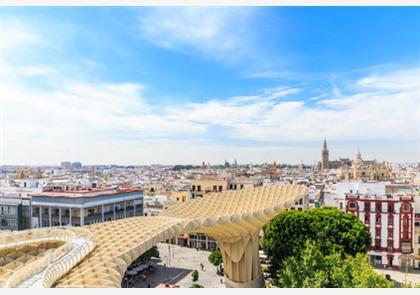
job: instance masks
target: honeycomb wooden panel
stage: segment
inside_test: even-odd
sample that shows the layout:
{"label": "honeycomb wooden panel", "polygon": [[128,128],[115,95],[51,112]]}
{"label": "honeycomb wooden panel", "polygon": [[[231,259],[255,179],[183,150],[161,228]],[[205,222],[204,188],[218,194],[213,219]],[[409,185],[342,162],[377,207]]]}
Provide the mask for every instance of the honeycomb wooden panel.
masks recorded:
{"label": "honeycomb wooden panel", "polygon": [[[261,268],[259,262],[258,240],[260,230],[272,217],[291,206],[308,193],[306,187],[298,185],[274,185],[213,194],[187,202],[175,204],[158,216],[150,217],[133,217],[102,223],[98,223],[85,227],[87,231],[80,228],[69,228],[65,230],[77,236],[88,235],[94,240],[95,248],[76,265],[72,267],[59,279],[55,282],[54,287],[120,287],[123,276],[129,265],[139,256],[156,244],[176,236],[181,233],[202,232],[216,239],[220,247],[224,263],[227,287],[260,287],[263,283]],[[43,238],[43,233],[33,229],[30,233],[23,233],[19,238],[24,240],[30,237],[34,240]],[[0,233],[0,241],[14,242],[7,234]],[[1,268],[0,270],[0,286],[1,282]]]}

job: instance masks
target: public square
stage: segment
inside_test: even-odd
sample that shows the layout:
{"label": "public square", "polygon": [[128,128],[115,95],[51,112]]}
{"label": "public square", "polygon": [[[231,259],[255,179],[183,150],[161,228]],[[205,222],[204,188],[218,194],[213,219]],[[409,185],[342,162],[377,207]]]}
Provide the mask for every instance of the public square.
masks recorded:
{"label": "public square", "polygon": [[[374,268],[376,272],[384,275],[389,274],[391,277],[391,279],[396,281],[401,284],[404,284],[405,282],[406,273],[401,271],[395,270],[382,269]],[[420,284],[420,271],[415,270],[417,271],[411,271],[407,273],[407,284],[409,284],[413,285]]]}
{"label": "public square", "polygon": [[[157,245],[160,255],[160,259],[152,259],[157,262],[157,269],[144,280],[140,279],[135,282],[135,288],[148,288],[149,285],[152,289],[161,284],[165,284],[176,285],[182,288],[189,288],[193,283],[197,283],[206,288],[224,288],[224,284],[220,280],[224,278],[216,274],[217,268],[208,261],[208,256],[212,252],[174,245],[164,244],[162,243]],[[193,282],[191,274],[193,270],[197,270],[199,274],[199,278],[197,282]],[[200,263],[204,266],[202,270]],[[125,287],[123,281],[123,287]]]}

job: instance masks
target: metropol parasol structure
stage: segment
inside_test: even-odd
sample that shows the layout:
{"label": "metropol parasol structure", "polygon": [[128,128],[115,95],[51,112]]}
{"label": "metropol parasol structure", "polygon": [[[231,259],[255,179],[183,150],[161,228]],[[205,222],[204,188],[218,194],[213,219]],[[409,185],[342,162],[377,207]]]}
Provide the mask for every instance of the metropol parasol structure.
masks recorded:
{"label": "metropol parasol structure", "polygon": [[264,282],[259,259],[259,234],[263,226],[277,214],[289,208],[307,194],[307,187],[299,185],[273,185],[214,194],[182,203],[176,203],[158,216],[148,217],[135,217],[100,223],[82,227],[41,228],[14,232],[0,232],[0,287],[56,287],[60,288],[105,287],[120,287],[125,273],[129,265],[146,251],[158,243],[183,233],[196,232],[205,233],[217,240],[223,259],[226,287],[264,287]]}

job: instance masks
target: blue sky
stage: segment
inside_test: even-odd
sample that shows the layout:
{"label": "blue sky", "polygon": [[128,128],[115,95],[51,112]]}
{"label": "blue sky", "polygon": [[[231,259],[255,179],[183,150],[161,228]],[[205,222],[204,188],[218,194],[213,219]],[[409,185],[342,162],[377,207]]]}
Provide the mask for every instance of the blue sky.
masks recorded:
{"label": "blue sky", "polygon": [[261,162],[304,163],[311,164],[319,159],[323,139],[327,137],[332,158],[353,157],[358,146],[365,157],[399,162],[419,161],[419,135],[420,9],[391,7],[254,7],[168,8],[138,7],[64,8],[1,8],[0,13],[1,24],[0,51],[2,57],[0,88],[2,104],[0,164],[53,164],[65,160],[91,163],[150,164],[200,163],[204,161],[217,164],[237,157],[239,163]]}

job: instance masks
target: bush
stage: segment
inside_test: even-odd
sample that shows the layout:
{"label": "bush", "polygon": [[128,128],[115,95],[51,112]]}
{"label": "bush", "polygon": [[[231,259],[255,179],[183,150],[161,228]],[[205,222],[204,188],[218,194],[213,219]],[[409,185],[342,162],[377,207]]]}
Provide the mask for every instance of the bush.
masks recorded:
{"label": "bush", "polygon": [[223,261],[222,255],[221,255],[220,251],[215,251],[211,253],[208,258],[208,261],[214,265],[215,266],[216,266],[220,265]]}
{"label": "bush", "polygon": [[203,286],[197,283],[195,283],[191,285],[190,288],[205,288]]}
{"label": "bush", "polygon": [[199,274],[197,270],[194,270],[191,275],[192,275],[192,279],[195,283],[196,280],[197,282],[199,278]]}

